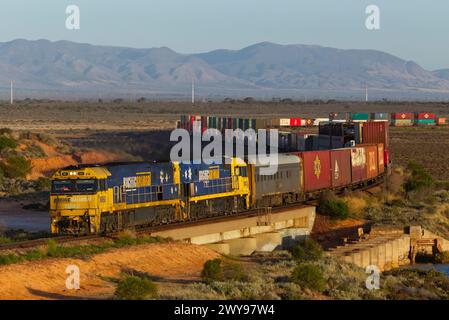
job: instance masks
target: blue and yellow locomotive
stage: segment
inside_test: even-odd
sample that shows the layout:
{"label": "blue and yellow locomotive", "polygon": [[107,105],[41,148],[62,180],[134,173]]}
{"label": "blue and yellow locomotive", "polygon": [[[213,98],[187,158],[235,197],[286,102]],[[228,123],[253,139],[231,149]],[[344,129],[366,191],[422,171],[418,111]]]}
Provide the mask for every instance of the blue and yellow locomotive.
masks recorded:
{"label": "blue and yellow locomotive", "polygon": [[242,211],[249,208],[250,195],[247,163],[237,158],[232,158],[229,164],[202,164],[172,162],[160,163],[145,162],[135,163],[118,163],[94,166],[72,166],[57,171],[52,178],[52,188],[50,198],[51,233],[76,234],[84,234],[116,231],[127,227],[150,226],[183,221],[200,219],[204,217]]}

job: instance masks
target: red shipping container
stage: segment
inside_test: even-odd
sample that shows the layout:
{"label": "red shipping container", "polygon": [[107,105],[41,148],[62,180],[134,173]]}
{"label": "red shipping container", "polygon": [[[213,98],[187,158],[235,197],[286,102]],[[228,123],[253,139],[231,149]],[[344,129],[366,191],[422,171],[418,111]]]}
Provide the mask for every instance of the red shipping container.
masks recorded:
{"label": "red shipping container", "polygon": [[421,120],[434,119],[436,118],[435,113],[421,112],[420,113],[416,113],[415,117],[417,118],[415,119]]}
{"label": "red shipping container", "polygon": [[290,118],[290,126],[297,127],[301,126],[301,120],[303,119],[299,118]]}
{"label": "red shipping container", "polygon": [[389,127],[387,122],[378,122],[371,121],[363,123],[362,131],[362,144],[374,144],[381,143],[388,148],[389,144]]}
{"label": "red shipping container", "polygon": [[361,181],[366,180],[366,172],[367,174],[366,165],[365,148],[363,147],[354,147],[356,148],[351,148],[351,179],[352,183],[356,183]]}
{"label": "red shipping container", "polygon": [[391,116],[392,119],[401,120],[412,120],[413,118],[413,113],[392,113]]}
{"label": "red shipping container", "polygon": [[331,187],[331,179],[330,174],[331,170],[330,165],[330,153],[327,149],[326,151],[309,151],[305,152],[295,153],[294,154],[298,155],[302,158],[303,166],[303,176],[304,190],[307,192],[314,191],[322,189],[327,189]]}
{"label": "red shipping container", "polygon": [[336,150],[330,150],[331,172],[331,183],[332,187],[339,187],[351,184],[351,149],[340,149]]}
{"label": "red shipping container", "polygon": [[384,147],[384,145],[383,144],[379,144],[377,145],[378,149],[378,156],[379,170],[379,174],[384,173],[385,171]]}
{"label": "red shipping container", "polygon": [[368,145],[364,146],[365,150],[366,168],[367,175],[366,173],[366,175],[367,179],[371,179],[377,177],[379,173],[378,151],[378,146],[377,144],[375,145]]}

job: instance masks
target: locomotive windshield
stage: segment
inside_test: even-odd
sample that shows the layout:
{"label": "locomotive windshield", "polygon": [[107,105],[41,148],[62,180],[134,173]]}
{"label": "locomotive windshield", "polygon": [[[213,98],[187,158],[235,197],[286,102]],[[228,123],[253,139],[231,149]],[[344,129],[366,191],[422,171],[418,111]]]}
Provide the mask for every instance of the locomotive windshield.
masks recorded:
{"label": "locomotive windshield", "polygon": [[89,193],[97,191],[97,180],[93,179],[79,179],[77,180],[54,180],[52,184],[52,193],[58,194],[73,193]]}

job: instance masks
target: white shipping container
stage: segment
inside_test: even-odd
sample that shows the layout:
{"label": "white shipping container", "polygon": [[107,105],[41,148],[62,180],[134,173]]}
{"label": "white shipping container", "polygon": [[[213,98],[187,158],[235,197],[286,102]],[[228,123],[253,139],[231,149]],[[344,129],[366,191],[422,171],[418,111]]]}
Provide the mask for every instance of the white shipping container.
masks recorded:
{"label": "white shipping container", "polygon": [[328,122],[329,120],[329,118],[317,118],[315,119],[314,120],[313,125],[315,126],[319,126],[320,122]]}

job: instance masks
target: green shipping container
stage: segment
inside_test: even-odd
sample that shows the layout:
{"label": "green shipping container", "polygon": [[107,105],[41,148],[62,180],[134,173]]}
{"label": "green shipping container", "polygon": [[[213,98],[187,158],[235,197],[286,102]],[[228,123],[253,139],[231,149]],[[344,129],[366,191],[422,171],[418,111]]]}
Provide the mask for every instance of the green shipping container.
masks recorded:
{"label": "green shipping container", "polygon": [[434,125],[436,124],[435,119],[420,119],[416,120],[417,125]]}
{"label": "green shipping container", "polygon": [[367,113],[351,113],[351,120],[362,121],[368,121],[369,119],[369,114]]}

